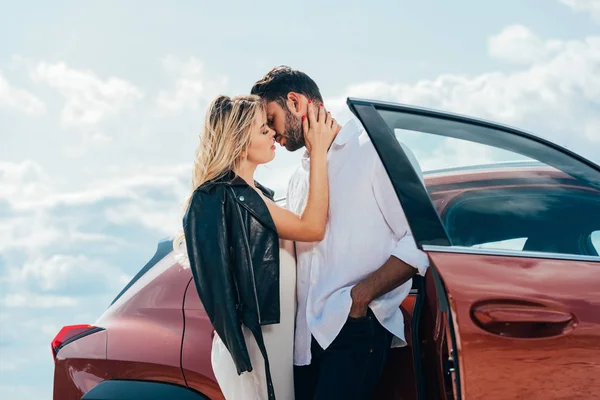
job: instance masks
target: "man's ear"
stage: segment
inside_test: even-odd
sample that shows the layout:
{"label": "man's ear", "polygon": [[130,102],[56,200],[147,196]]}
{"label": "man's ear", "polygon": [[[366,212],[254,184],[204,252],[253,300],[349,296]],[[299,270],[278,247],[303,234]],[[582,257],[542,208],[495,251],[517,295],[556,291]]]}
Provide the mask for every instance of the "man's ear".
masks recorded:
{"label": "man's ear", "polygon": [[286,101],[288,109],[294,114],[298,116],[303,115],[305,110],[306,97],[300,93],[294,92],[289,92]]}

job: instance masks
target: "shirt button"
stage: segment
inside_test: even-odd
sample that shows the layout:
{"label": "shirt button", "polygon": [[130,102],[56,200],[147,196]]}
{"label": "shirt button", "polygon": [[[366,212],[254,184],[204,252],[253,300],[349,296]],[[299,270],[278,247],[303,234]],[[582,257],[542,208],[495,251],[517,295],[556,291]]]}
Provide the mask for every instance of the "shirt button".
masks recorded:
{"label": "shirt button", "polygon": [[239,199],[240,201],[244,201],[245,200],[244,196],[240,196]]}
{"label": "shirt button", "polygon": [[313,254],[318,254],[318,250],[315,248],[314,250],[313,248],[313,252],[312,250]]}

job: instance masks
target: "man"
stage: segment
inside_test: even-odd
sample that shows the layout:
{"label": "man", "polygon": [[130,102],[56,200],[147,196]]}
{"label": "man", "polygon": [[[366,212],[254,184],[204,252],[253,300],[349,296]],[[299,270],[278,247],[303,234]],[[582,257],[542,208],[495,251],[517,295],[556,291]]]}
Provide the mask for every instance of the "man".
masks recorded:
{"label": "man", "polygon": [[[325,238],[319,243],[297,243],[297,292],[298,302],[294,348],[294,368],[296,400],[315,399],[370,399],[379,381],[392,340],[397,347],[405,345],[403,316],[399,306],[409,293],[413,274],[424,274],[429,264],[427,256],[416,247],[402,208],[381,162],[368,136],[357,121],[351,120],[340,129],[328,153],[328,171],[330,190],[330,210]],[[251,92],[265,99],[269,124],[277,132],[276,141],[290,151],[295,151],[305,146],[301,120],[311,103],[319,106],[323,101],[318,86],[307,74],[284,66],[273,69],[254,85]],[[306,201],[310,160],[305,152],[301,165],[290,180],[287,198],[288,209],[301,213]],[[414,156],[407,150],[408,155],[414,162]]]}

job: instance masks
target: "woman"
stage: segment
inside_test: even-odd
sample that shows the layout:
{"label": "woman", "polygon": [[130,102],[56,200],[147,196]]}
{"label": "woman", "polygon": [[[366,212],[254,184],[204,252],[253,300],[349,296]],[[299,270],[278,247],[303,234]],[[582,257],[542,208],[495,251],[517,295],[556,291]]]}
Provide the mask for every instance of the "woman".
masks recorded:
{"label": "woman", "polygon": [[219,96],[212,102],[207,113],[193,172],[193,189],[183,223],[184,238],[178,238],[174,244],[177,248],[185,241],[187,255],[199,296],[215,330],[211,359],[216,378],[227,400],[268,398],[293,399],[293,367],[292,363],[295,286],[285,288],[284,282],[295,282],[295,271],[280,270],[279,238],[310,242],[323,240],[328,210],[327,151],[340,127],[321,106],[307,104],[307,117],[302,117],[302,124],[311,161],[308,200],[301,216],[274,204],[272,191],[260,185],[253,177],[257,166],[272,161],[275,155],[275,132],[268,127],[264,106],[260,98],[253,96],[229,97]]}

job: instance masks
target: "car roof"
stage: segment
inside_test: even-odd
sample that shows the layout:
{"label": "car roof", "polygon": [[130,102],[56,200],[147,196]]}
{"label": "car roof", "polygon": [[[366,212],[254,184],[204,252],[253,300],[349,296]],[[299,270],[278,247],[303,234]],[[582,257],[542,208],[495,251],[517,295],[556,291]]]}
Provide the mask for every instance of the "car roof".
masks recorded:
{"label": "car roof", "polygon": [[[429,185],[453,184],[454,183],[513,178],[517,175],[519,178],[542,179],[546,178],[561,179],[576,179],[561,171],[537,161],[527,161],[499,162],[439,169],[427,171],[423,172],[425,183]],[[284,205],[286,200],[285,195],[274,200],[280,205]]]}
{"label": "car roof", "polygon": [[523,179],[576,179],[565,173],[545,164],[535,161],[516,161],[514,162],[502,162],[465,166],[433,170],[424,172],[424,180],[428,186],[444,184],[490,180],[518,178]]}

